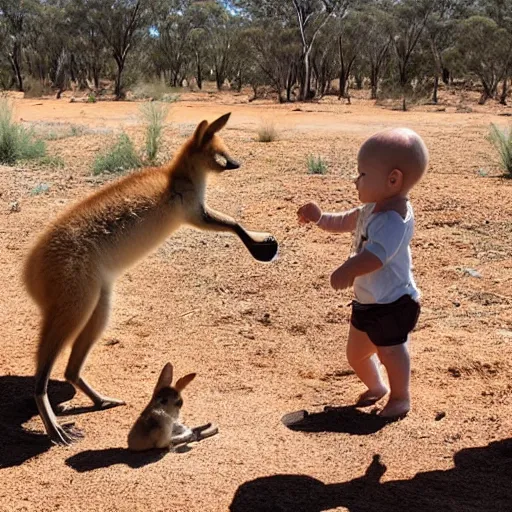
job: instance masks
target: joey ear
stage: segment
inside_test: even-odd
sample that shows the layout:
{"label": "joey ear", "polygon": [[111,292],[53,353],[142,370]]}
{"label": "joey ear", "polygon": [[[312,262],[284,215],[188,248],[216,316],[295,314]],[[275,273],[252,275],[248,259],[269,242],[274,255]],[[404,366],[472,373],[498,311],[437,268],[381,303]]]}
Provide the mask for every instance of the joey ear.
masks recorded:
{"label": "joey ear", "polygon": [[230,117],[231,113],[225,114],[214,121],[209,125],[205,132],[202,142],[204,144],[210,140],[216,132],[220,131],[227,123]]}
{"label": "joey ear", "polygon": [[196,128],[195,132],[194,133],[194,138],[195,144],[198,148],[202,146],[205,133],[208,128],[208,122],[204,119]]}
{"label": "joey ear", "polygon": [[172,382],[173,374],[173,367],[171,363],[167,363],[162,370],[157,383],[155,387],[154,393],[157,393],[161,389],[171,386]]}
{"label": "joey ear", "polygon": [[180,392],[196,377],[196,373],[191,373],[179,379],[178,380],[174,386],[176,390]]}

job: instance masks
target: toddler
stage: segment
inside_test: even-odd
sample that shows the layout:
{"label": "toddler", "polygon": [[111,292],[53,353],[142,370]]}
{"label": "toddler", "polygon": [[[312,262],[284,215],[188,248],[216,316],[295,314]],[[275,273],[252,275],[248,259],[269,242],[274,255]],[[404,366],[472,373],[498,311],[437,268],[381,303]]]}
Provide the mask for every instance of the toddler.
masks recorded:
{"label": "toddler", "polygon": [[[419,292],[413,277],[410,244],[414,228],[414,213],[407,195],[424,174],[428,164],[428,150],[419,135],[410,129],[400,128],[379,132],[364,142],[358,153],[358,176],[355,183],[362,206],[343,213],[323,213],[315,202],[307,203],[298,210],[299,223],[316,223],[321,229],[335,233],[354,232],[354,254],[331,275],[331,286],[338,291],[353,286],[355,297],[352,306],[347,351],[348,362],[368,389],[358,398],[357,406],[373,405],[389,392],[389,399],[379,414],[384,417],[395,418],[406,416],[410,408],[410,361],[407,342],[409,334],[415,327],[420,313]],[[379,359],[387,370],[389,390],[381,377]]]}

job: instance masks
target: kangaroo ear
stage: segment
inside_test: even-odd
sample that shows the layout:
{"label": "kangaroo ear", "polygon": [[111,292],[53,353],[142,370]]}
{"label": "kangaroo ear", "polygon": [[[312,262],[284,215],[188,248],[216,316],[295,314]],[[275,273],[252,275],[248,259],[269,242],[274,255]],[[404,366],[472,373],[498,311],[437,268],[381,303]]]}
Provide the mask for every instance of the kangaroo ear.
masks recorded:
{"label": "kangaroo ear", "polygon": [[179,379],[178,380],[174,386],[176,390],[180,392],[196,377],[196,373],[191,373]]}
{"label": "kangaroo ear", "polygon": [[194,133],[194,140],[197,147],[201,147],[202,146],[205,133],[208,127],[208,122],[204,119],[197,127]]}
{"label": "kangaroo ear", "polygon": [[202,144],[205,144],[211,140],[214,134],[222,129],[227,123],[230,117],[231,113],[227,113],[214,121],[208,126],[203,137]]}
{"label": "kangaroo ear", "polygon": [[173,375],[173,367],[171,363],[167,363],[162,370],[155,388],[154,393],[156,393],[163,388],[171,386]]}

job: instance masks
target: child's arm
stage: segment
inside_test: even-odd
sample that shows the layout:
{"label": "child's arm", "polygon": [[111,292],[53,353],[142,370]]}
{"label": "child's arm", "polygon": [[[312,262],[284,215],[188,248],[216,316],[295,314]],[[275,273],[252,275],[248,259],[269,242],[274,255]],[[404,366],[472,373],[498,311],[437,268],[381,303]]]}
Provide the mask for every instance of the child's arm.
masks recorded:
{"label": "child's arm", "polygon": [[326,231],[335,233],[352,232],[356,229],[357,223],[361,209],[362,208],[355,208],[345,212],[339,213],[322,213],[322,214],[317,224],[320,228]]}
{"label": "child's arm", "polygon": [[350,258],[342,265],[332,273],[330,280],[332,288],[339,290],[347,288],[353,285],[355,278],[375,271],[382,267],[383,265],[382,261],[370,251],[364,250],[362,252]]}
{"label": "child's arm", "polygon": [[298,211],[299,223],[303,224],[305,223],[312,222],[316,224],[323,230],[335,233],[351,232],[355,230],[361,208],[355,208],[346,212],[340,213],[323,213],[316,203],[310,202],[301,207]]}

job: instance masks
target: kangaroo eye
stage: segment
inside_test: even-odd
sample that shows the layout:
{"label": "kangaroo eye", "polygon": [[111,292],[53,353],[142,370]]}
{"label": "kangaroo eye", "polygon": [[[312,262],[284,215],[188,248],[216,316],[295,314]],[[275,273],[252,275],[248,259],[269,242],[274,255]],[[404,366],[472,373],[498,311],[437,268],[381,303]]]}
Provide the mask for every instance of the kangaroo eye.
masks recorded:
{"label": "kangaroo eye", "polygon": [[223,155],[216,153],[214,157],[215,161],[220,165],[225,168],[227,164],[227,160]]}
{"label": "kangaroo eye", "polygon": [[166,398],[161,398],[161,400],[160,400],[163,405],[164,403],[164,405],[168,403],[168,399]]}
{"label": "kangaroo eye", "polygon": [[183,403],[183,401],[180,397],[176,402],[176,406],[178,407],[182,407]]}

